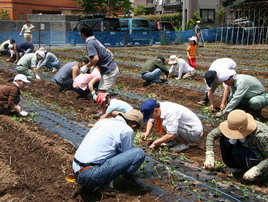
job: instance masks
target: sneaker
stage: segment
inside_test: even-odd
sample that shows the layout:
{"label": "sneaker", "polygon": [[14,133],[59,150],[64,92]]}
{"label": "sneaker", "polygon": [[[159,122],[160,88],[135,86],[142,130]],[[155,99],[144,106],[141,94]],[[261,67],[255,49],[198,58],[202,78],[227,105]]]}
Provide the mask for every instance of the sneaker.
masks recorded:
{"label": "sneaker", "polygon": [[173,147],[174,146],[178,144],[179,143],[175,140],[170,141],[165,143],[162,143],[161,146]]}
{"label": "sneaker", "polygon": [[189,145],[182,144],[178,144],[178,145],[169,149],[171,151],[176,152],[180,152],[185,150],[189,148]]}

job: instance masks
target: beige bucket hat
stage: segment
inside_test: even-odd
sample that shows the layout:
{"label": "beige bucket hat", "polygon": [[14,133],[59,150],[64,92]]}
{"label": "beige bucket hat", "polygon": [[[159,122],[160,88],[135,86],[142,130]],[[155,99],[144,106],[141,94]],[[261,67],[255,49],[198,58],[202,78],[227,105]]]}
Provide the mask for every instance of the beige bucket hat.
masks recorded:
{"label": "beige bucket hat", "polygon": [[143,115],[139,110],[133,109],[125,113],[119,113],[126,119],[132,121],[136,121],[141,127],[143,124]]}
{"label": "beige bucket hat", "polygon": [[176,55],[172,55],[169,57],[169,62],[167,63],[172,65],[177,63],[178,61],[178,57]]}
{"label": "beige bucket hat", "polygon": [[246,113],[242,110],[232,110],[234,111],[230,112],[227,118],[227,121],[222,122],[219,127],[219,128],[225,137],[232,139],[240,139],[244,138],[250,134],[255,130],[257,126],[256,122],[253,117],[253,116],[248,113]]}

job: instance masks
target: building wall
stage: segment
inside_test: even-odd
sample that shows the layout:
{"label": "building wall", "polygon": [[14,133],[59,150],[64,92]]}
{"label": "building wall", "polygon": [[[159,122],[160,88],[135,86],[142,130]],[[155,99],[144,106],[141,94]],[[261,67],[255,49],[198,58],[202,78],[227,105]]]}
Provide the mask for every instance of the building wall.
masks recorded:
{"label": "building wall", "polygon": [[33,14],[35,9],[37,12],[38,10],[41,14],[43,12],[41,11],[56,12],[61,13],[61,8],[70,9],[74,8],[78,8],[78,4],[73,0],[57,0],[59,1],[51,0],[34,0],[30,1],[22,0],[3,0],[5,1],[0,1],[0,7],[3,8],[9,12],[9,19],[12,20],[26,20],[28,14]]}

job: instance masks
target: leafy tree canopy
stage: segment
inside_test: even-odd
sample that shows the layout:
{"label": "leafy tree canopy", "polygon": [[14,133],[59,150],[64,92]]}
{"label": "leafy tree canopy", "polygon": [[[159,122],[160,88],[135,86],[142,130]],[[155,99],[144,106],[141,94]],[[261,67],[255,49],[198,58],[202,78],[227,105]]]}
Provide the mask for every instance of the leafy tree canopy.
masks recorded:
{"label": "leafy tree canopy", "polygon": [[118,13],[122,13],[126,14],[133,10],[133,7],[131,2],[129,1],[131,0],[76,0],[81,6],[84,10],[85,13],[104,13],[112,15],[117,15]]}

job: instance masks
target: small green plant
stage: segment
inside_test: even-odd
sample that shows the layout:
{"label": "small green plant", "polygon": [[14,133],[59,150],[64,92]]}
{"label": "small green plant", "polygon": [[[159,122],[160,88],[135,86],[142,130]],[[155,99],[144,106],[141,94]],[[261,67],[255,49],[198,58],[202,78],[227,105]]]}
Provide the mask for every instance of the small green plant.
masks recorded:
{"label": "small green plant", "polygon": [[40,115],[36,112],[29,114],[28,118],[27,116],[28,121],[33,122],[34,122],[34,118]]}
{"label": "small green plant", "polygon": [[215,168],[218,169],[222,169],[225,165],[223,162],[215,161]]}
{"label": "small green plant", "polygon": [[134,138],[134,142],[135,146],[139,146],[140,145],[141,133],[137,131],[135,134]]}
{"label": "small green plant", "polygon": [[151,93],[153,94],[148,94],[144,96],[148,99],[152,98],[156,98],[157,96],[158,95]]}
{"label": "small green plant", "polygon": [[13,115],[12,120],[22,123],[23,123],[23,118],[21,117],[19,117],[15,115]]}
{"label": "small green plant", "polygon": [[185,161],[183,160],[185,160],[185,156],[182,152],[179,156],[179,160]]}
{"label": "small green plant", "polygon": [[140,167],[139,170],[144,173],[145,173],[146,165],[146,161],[144,161]]}
{"label": "small green plant", "polygon": [[220,193],[218,189],[219,185],[219,183],[218,179],[215,179],[215,178],[211,180],[212,185],[215,189],[216,190],[215,195],[215,197],[219,197],[220,195]]}
{"label": "small green plant", "polygon": [[0,20],[8,20],[9,16],[9,12],[2,8],[1,10],[0,8]]}
{"label": "small green plant", "polygon": [[120,83],[121,84],[117,84],[116,87],[118,89],[123,89],[124,87],[124,85]]}

